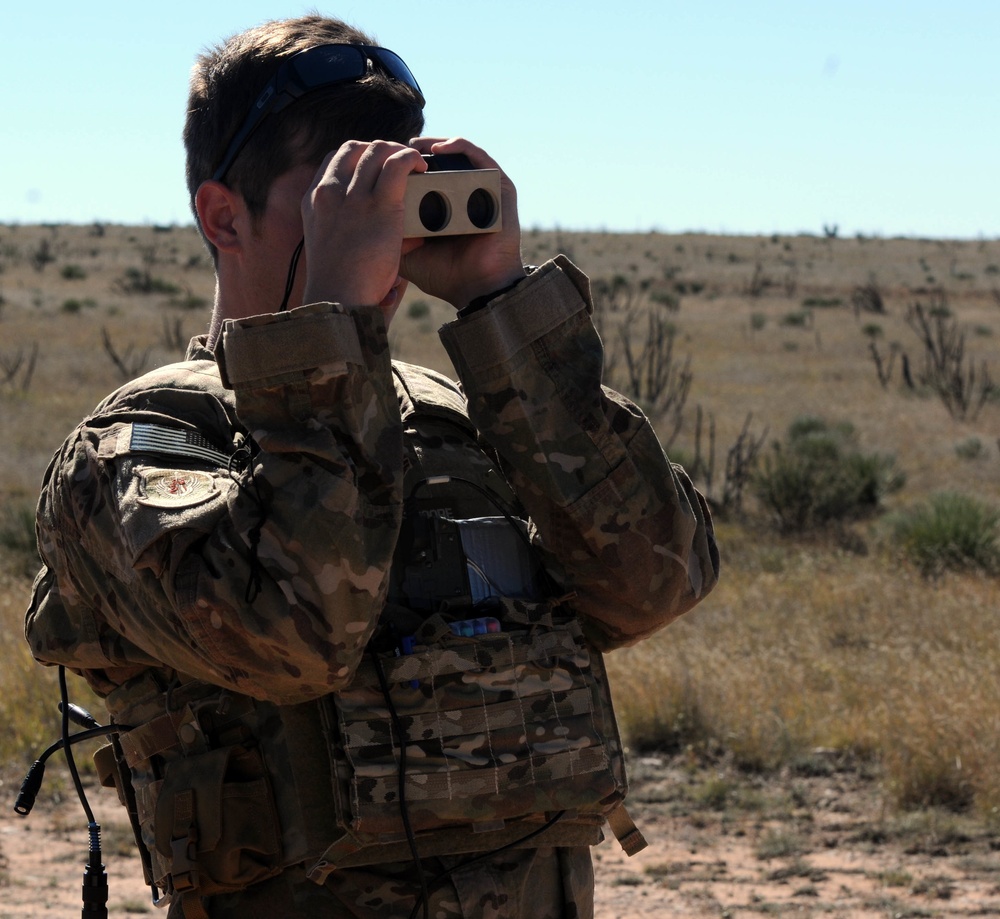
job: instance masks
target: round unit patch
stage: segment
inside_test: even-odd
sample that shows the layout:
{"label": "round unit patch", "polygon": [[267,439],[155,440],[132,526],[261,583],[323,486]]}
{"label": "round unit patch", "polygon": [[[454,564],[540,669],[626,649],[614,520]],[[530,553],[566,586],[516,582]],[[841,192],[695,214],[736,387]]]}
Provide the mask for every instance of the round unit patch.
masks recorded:
{"label": "round unit patch", "polygon": [[141,473],[141,496],[138,500],[143,504],[160,507],[182,507],[196,505],[208,499],[215,492],[215,484],[212,476],[204,472],[187,470],[155,470]]}

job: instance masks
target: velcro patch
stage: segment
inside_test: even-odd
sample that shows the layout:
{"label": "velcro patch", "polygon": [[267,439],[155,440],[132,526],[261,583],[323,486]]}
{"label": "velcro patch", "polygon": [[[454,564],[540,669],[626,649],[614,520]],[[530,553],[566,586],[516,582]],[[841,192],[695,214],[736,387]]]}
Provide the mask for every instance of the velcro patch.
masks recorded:
{"label": "velcro patch", "polygon": [[131,426],[130,448],[131,452],[148,452],[184,456],[224,467],[228,466],[230,456],[214,448],[210,442],[198,432],[186,429],[180,429],[145,423],[136,423]]}
{"label": "velcro patch", "polygon": [[207,500],[215,493],[216,488],[214,478],[205,472],[188,470],[151,470],[140,472],[140,490],[139,503],[151,506],[177,508],[197,505]]}

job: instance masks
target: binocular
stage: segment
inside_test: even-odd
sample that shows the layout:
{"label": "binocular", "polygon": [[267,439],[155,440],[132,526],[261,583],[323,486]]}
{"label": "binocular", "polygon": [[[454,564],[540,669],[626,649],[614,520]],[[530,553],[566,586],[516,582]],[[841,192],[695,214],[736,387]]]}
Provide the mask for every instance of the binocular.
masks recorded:
{"label": "binocular", "polygon": [[500,173],[498,169],[475,169],[464,154],[423,155],[429,169],[423,173],[415,173],[409,176],[404,199],[404,238],[464,235],[498,232],[502,227],[500,188]]}

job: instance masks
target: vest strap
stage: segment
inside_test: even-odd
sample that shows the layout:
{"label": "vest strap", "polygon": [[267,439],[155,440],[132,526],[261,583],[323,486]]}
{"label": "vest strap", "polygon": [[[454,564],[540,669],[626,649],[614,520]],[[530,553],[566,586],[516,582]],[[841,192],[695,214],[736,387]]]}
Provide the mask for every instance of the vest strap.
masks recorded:
{"label": "vest strap", "polygon": [[631,857],[646,848],[648,844],[642,833],[637,827],[623,804],[620,804],[606,816],[609,827],[621,845],[627,856]]}
{"label": "vest strap", "polygon": [[181,903],[183,911],[184,919],[210,919],[202,899],[196,891],[187,891],[181,895]]}

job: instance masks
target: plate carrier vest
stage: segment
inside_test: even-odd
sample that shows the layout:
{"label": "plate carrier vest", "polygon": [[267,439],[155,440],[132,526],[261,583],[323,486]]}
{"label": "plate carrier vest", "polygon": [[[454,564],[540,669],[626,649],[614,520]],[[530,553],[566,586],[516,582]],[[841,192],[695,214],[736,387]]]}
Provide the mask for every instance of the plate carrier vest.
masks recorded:
{"label": "plate carrier vest", "polygon": [[569,599],[493,595],[487,608],[469,608],[467,594],[409,601],[406,585],[427,583],[418,576],[427,556],[415,550],[414,521],[491,519],[502,527],[515,519],[517,501],[493,460],[482,451],[456,385],[437,373],[395,362],[407,454],[404,486],[408,501],[386,611],[349,688],[316,700],[288,707],[258,700],[196,680],[150,671],[116,689],[106,701],[121,735],[95,755],[103,785],[116,787],[141,844],[147,883],[166,897],[181,896],[188,919],[205,915],[200,897],[244,888],[300,863],[320,885],[337,868],[411,859],[403,809],[420,857],[488,852],[503,846],[579,846],[601,842],[606,821],[630,856],[646,845],[622,806],[627,787],[623,752],[601,654],[587,645]]}

